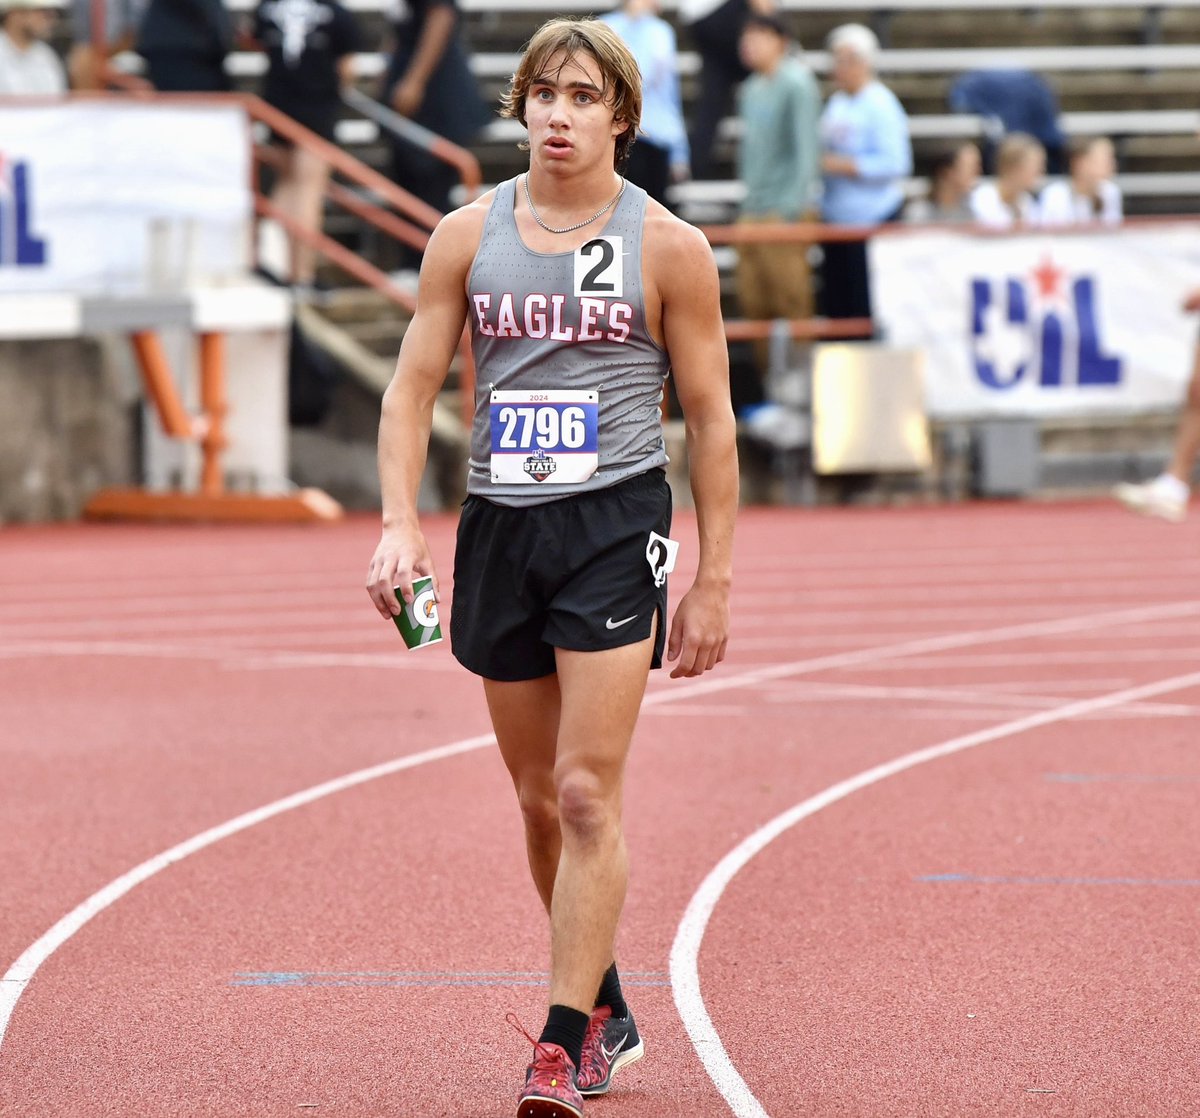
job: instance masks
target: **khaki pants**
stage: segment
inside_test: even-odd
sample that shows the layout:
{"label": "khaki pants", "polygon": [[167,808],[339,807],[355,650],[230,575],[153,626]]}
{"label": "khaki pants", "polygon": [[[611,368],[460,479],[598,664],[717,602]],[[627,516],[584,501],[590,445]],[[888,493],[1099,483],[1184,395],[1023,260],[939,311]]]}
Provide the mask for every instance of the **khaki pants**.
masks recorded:
{"label": "khaki pants", "polygon": [[[807,318],[813,315],[813,296],[807,244],[798,242],[782,243],[749,243],[739,245],[735,281],[741,312],[746,319]],[[762,341],[754,344],[755,354],[760,373],[766,374],[768,342]],[[759,216],[743,216],[738,223],[778,223],[780,219],[771,215]]]}

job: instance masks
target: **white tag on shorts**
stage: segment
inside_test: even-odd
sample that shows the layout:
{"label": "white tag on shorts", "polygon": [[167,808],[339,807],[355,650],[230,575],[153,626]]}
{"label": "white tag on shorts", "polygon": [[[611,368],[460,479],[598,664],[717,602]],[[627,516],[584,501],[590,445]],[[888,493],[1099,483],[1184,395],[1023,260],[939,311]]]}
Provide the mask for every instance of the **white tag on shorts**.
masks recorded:
{"label": "white tag on shorts", "polygon": [[654,576],[656,588],[664,585],[667,575],[674,571],[680,546],[678,542],[662,536],[652,531],[649,535],[646,551],[646,557]]}
{"label": "white tag on shorts", "polygon": [[491,480],[498,484],[525,484],[573,485],[587,481],[598,469],[598,392],[576,390],[513,391],[493,389],[490,402]]}
{"label": "white tag on shorts", "polygon": [[619,236],[593,238],[576,250],[574,256],[574,293],[575,297],[623,298],[623,238]]}

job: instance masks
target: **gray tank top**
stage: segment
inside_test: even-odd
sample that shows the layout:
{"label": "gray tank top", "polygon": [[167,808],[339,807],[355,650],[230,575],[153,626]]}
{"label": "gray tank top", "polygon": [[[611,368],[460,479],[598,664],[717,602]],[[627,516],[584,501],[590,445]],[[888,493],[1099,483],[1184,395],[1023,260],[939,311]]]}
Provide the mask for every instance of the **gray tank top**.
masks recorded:
{"label": "gray tank top", "polygon": [[[642,255],[646,192],[630,182],[605,226],[578,251],[548,254],[533,252],[521,240],[513,213],[517,178],[497,186],[469,278],[469,318],[476,369],[476,393],[467,491],[508,506],[532,505],[610,486],[668,462],[661,426],[660,402],[670,362],[664,349],[650,336],[645,324]],[[493,442],[492,390],[538,392],[593,390],[598,392],[597,439],[598,467],[589,479],[573,484],[554,483],[553,474],[533,483],[494,482],[491,458]]]}

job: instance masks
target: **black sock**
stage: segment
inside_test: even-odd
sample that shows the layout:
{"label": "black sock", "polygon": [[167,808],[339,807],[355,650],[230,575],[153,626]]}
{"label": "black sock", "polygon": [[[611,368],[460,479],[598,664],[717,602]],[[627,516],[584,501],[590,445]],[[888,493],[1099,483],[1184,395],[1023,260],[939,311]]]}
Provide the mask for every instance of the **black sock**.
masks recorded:
{"label": "black sock", "polygon": [[597,995],[595,1005],[611,1007],[613,1018],[623,1019],[628,1016],[628,1008],[623,995],[616,965],[614,961],[604,974],[599,991]]}
{"label": "black sock", "polygon": [[580,1065],[582,1048],[587,1027],[590,1019],[588,1014],[563,1005],[552,1004],[549,1009],[547,1020],[539,1040],[540,1043],[560,1045],[567,1053],[577,1070]]}

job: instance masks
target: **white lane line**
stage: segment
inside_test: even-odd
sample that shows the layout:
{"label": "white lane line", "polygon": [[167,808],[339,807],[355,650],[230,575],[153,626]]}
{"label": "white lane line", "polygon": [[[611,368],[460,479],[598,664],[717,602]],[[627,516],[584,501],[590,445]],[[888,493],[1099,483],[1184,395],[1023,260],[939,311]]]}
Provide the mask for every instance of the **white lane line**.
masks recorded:
{"label": "white lane line", "polygon": [[[1144,600],[1144,585],[1129,579],[1113,580],[1046,581],[1035,584],[993,584],[989,586],[970,583],[933,581],[912,588],[885,584],[870,588],[846,587],[793,586],[786,590],[760,590],[757,583],[753,591],[734,592],[734,601],[744,607],[831,607],[841,604],[867,605],[878,604],[888,605],[917,604],[925,602],[963,602],[993,605],[1017,603],[1023,605],[1037,599],[1060,604],[1068,600],[1095,598],[1113,602],[1123,599]],[[1195,582],[1193,578],[1179,580],[1181,585]]]}
{"label": "white lane line", "polygon": [[[817,556],[789,556],[785,564],[755,562],[755,554],[738,555],[739,583],[756,590],[769,589],[776,581],[788,591],[796,590],[798,569],[808,577],[827,574],[838,580],[828,589],[841,590],[927,586],[927,580],[906,578],[927,573],[938,585],[944,585],[946,572],[956,572],[955,585],[975,584],[984,589],[1019,583],[1043,584],[1069,567],[1080,570],[1070,585],[1084,585],[1107,578],[1145,575],[1144,547],[1139,543],[1125,558],[1105,544],[1105,558],[1097,558],[1095,544],[1082,542],[1076,551],[1027,549],[1018,563],[996,564],[994,548],[959,552],[966,560],[976,556],[986,562],[925,565],[899,562],[908,554],[883,555],[875,550]],[[74,595],[125,608],[193,600],[243,591],[269,596],[344,593],[347,585],[347,566],[282,571],[266,580],[259,569],[216,573],[203,571],[157,579],[160,585],[179,584],[179,590],[168,593],[145,593],[145,577],[109,578],[71,582]],[[0,591],[11,600],[0,602],[0,619],[44,616],[48,610],[66,609],[73,621],[79,611],[64,604],[61,591],[47,590],[43,570],[39,568],[36,581],[0,578]],[[1200,560],[1188,557],[1156,560],[1154,570],[1159,584],[1170,571],[1181,584],[1191,582],[1200,570]],[[681,568],[683,580],[695,573]],[[841,580],[849,577],[858,580],[848,584]],[[818,592],[826,587],[807,585]],[[878,571],[883,560],[888,570]],[[1030,561],[1043,554],[1043,561]]]}
{"label": "white lane line", "polygon": [[[850,705],[849,701],[872,700],[885,702],[895,700],[969,706],[1010,712],[1014,709],[1037,710],[1051,709],[1070,701],[1062,695],[1034,695],[1009,691],[999,692],[985,687],[975,688],[889,687],[885,686],[794,681],[780,681],[763,687],[767,703],[782,705],[822,703]],[[1129,713],[1183,716],[1200,713],[1200,708],[1183,704],[1137,704],[1129,706]],[[1093,694],[1107,688],[1111,690],[1118,686],[1129,686],[1128,681],[1094,685],[1085,689]],[[899,709],[902,703],[892,703],[891,707]]]}
{"label": "white lane line", "polygon": [[461,755],[494,744],[494,735],[488,734],[469,738],[357,771],[314,786],[243,814],[198,834],[145,861],[114,880],[84,901],[27,948],[0,980],[0,1044],[3,1039],[13,1011],[26,986],[43,963],[92,919],[140,884],[172,865],[205,848],[257,824],[330,795],[407,769]]}
{"label": "white lane line", "polygon": [[1200,685],[1200,671],[1079,701],[975,732],[907,754],[843,780],[787,810],[757,830],[726,855],[705,878],[687,906],[671,949],[669,969],[676,1005],[687,1032],[709,1076],[737,1118],[769,1118],[768,1113],[733,1064],[708,1013],[700,987],[698,959],[707,925],[727,886],[750,861],[776,839],[803,820],[860,791],[910,769],[991,742],[1052,724]]}
{"label": "white lane line", "polygon": [[[733,603],[735,631],[752,632],[794,626],[799,615],[809,627],[877,625],[883,628],[912,624],[954,622],[968,623],[1012,617],[1014,606],[999,604],[971,608],[951,607],[856,609],[825,609],[809,605],[759,612],[739,608],[736,596]],[[183,626],[189,634],[203,634],[214,641],[227,635],[261,634],[267,640],[271,633],[318,624],[333,629],[360,629],[373,618],[365,607],[325,606],[290,609],[276,606],[235,612],[194,613]],[[182,624],[160,615],[137,618],[101,618],[93,615],[87,620],[70,623],[70,633],[77,639],[104,636],[117,639],[148,640],[177,637]],[[15,641],[42,639],[47,627],[45,622],[24,621],[0,626],[0,640]],[[1028,617],[1061,616],[1063,603],[1050,600],[1021,608]],[[1109,595],[1089,600],[1078,600],[1070,603],[1078,608],[1097,607],[1112,603]]]}
{"label": "white lane line", "polygon": [[[223,839],[280,814],[351,787],[411,768],[486,747],[494,743],[493,735],[482,735],[354,772],[284,798],[205,831],[138,865],[91,896],[60,920],[26,949],[0,980],[0,1046],[20,997],[42,964],[95,917],[141,883],[179,861]],[[953,634],[798,661],[711,680],[703,679],[646,695],[642,706],[688,700],[779,678],[862,664],[877,660],[1034,637],[1156,618],[1171,618],[1200,612],[1200,601],[1187,601],[1132,610],[1127,609],[993,629]]]}
{"label": "white lane line", "polygon": [[309,667],[379,668],[395,671],[427,671],[442,672],[458,670],[457,662],[446,652],[423,652],[421,658],[409,657],[407,651],[315,652],[249,648],[245,649],[199,645],[177,645],[127,641],[30,641],[0,646],[0,659],[26,658],[32,656],[94,658],[98,656],[212,661],[229,670],[258,670]]}
{"label": "white lane line", "polygon": [[1200,660],[1200,646],[1179,646],[1175,647],[1140,649],[1114,648],[1082,651],[1062,650],[1040,653],[983,654],[957,657],[952,664],[937,658],[916,658],[878,665],[874,670],[881,672],[927,672],[933,669],[941,671],[978,668],[1023,667],[1045,664],[1061,667],[1072,667],[1084,664],[1126,664],[1137,662]]}
{"label": "white lane line", "polygon": [[[758,578],[748,576],[733,592],[735,607],[766,606],[833,606],[842,602],[856,605],[964,601],[974,604],[1025,603],[1037,596],[1062,605],[1064,599],[1092,597],[1111,602],[1125,597],[1137,598],[1144,584],[1129,577],[1106,577],[1091,569],[1079,577],[1015,581],[1010,578],[948,580],[936,577],[907,586],[894,579],[880,579],[878,583],[828,586],[806,582],[798,586],[794,574],[790,582],[775,590]],[[119,621],[205,616],[220,611],[237,611],[236,617],[275,614],[293,618],[311,613],[317,607],[341,606],[358,613],[371,609],[364,593],[351,590],[345,578],[311,583],[305,586],[272,584],[245,590],[227,588],[206,591],[198,598],[204,612],[197,611],[197,594],[157,593],[134,597],[97,593],[88,596],[89,618],[109,624]],[[34,601],[24,597],[19,601],[0,603],[0,625],[13,626],[79,622],[78,605],[60,600]],[[1200,571],[1200,561],[1190,561],[1188,571],[1177,578],[1181,591],[1193,586]],[[1162,563],[1155,566],[1156,585],[1161,588],[1167,583]]]}

